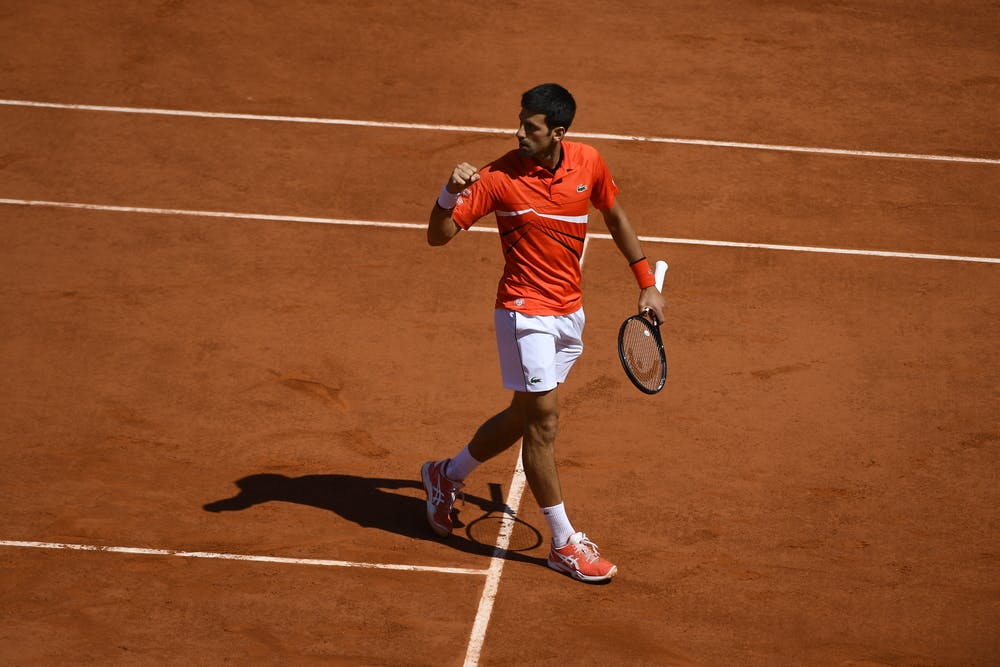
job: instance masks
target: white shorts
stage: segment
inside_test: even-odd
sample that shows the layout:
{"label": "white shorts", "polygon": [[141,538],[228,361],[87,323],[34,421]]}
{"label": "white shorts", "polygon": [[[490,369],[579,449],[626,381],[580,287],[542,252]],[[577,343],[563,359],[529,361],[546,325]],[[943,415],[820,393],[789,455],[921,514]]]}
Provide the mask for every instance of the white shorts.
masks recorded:
{"label": "white shorts", "polygon": [[571,314],[561,315],[533,316],[503,309],[495,309],[495,328],[504,387],[510,390],[526,392],[542,392],[551,390],[564,381],[573,365],[583,351],[582,336],[585,320],[583,308]]}

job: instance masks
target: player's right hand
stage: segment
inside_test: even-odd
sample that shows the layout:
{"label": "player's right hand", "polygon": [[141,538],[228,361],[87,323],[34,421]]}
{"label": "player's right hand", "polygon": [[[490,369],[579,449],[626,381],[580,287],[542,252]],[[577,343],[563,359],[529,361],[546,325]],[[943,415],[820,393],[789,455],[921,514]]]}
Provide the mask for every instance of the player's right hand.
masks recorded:
{"label": "player's right hand", "polygon": [[459,164],[455,167],[447,184],[447,190],[453,194],[459,194],[473,183],[479,179],[478,169],[474,166],[464,162]]}

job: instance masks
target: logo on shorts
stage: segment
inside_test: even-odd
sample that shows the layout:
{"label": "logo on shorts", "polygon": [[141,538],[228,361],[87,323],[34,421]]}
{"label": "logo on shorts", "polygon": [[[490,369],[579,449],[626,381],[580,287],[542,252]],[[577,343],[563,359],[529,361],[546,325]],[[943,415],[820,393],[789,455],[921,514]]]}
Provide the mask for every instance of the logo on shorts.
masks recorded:
{"label": "logo on shorts", "polygon": [[579,184],[576,189],[578,193],[580,193],[585,192],[588,188],[588,186],[584,184]]}
{"label": "logo on shorts", "polygon": [[529,379],[529,383],[533,385],[541,383],[544,380],[536,376],[534,376]]}

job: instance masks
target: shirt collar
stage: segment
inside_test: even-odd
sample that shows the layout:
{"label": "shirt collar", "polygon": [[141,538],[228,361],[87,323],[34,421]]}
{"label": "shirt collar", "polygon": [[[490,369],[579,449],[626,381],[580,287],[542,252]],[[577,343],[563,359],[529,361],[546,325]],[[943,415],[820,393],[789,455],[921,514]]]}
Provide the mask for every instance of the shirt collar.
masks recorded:
{"label": "shirt collar", "polygon": [[533,175],[558,177],[561,173],[573,171],[576,167],[575,160],[576,155],[575,146],[572,142],[567,142],[563,141],[561,145],[562,160],[554,173],[531,158],[522,156],[521,159],[525,161],[529,173]]}

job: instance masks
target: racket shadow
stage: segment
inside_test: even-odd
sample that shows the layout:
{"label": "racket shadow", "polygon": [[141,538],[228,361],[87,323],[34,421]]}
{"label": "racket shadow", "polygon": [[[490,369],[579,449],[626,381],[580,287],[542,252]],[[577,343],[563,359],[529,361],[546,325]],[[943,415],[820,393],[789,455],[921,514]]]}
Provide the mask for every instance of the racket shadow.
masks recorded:
{"label": "racket shadow", "polygon": [[[338,474],[321,474],[292,477],[271,473],[261,473],[247,476],[234,482],[239,491],[236,495],[202,505],[205,511],[215,513],[239,511],[268,502],[288,502],[330,511],[362,527],[383,530],[411,539],[445,544],[461,551],[487,557],[494,556],[494,543],[485,541],[484,531],[461,530],[466,525],[457,521],[455,531],[450,538],[442,539],[432,533],[425,519],[425,505],[422,482],[407,479],[375,478]],[[469,521],[469,526],[483,525],[483,518],[501,515],[508,508],[498,499],[491,483],[492,498],[488,499],[466,493],[456,504],[459,516],[470,509],[470,505],[484,514]],[[504,554],[504,559],[545,566],[546,560],[508,549]],[[419,490],[419,497],[397,491]],[[518,519],[529,530],[538,533],[535,528]]]}

